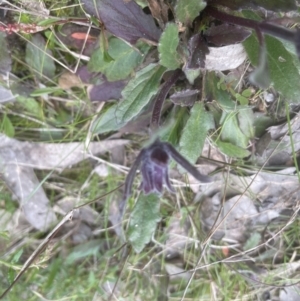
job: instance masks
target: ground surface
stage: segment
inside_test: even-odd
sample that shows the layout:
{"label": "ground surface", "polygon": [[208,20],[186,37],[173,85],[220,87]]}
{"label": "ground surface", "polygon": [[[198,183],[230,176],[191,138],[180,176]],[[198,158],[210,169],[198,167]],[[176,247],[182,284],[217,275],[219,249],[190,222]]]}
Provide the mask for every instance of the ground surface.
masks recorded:
{"label": "ground surface", "polygon": [[[229,13],[235,10],[228,1],[191,1],[191,8],[182,1],[136,1],[139,5],[119,0],[108,1],[21,1],[0,5],[0,78],[0,295],[13,283],[13,289],[2,299],[12,300],[300,300],[299,273],[299,173],[298,164],[300,120],[299,111],[300,79],[298,58],[293,44],[270,36],[265,37],[266,49],[259,52],[259,40],[250,30],[215,19],[208,7],[213,4],[225,5],[221,10]],[[268,11],[258,7],[243,7],[244,1],[240,1],[240,17],[256,20],[263,17],[290,30],[297,26],[299,16],[294,1],[274,5],[273,1],[265,1]],[[149,149],[156,137],[170,144],[189,161],[185,164],[167,150],[172,160],[168,166],[162,157],[143,156],[132,186],[132,193],[127,195],[125,181],[129,182],[130,170],[143,147]],[[151,171],[156,161],[168,174],[175,194],[164,187],[160,196],[156,193],[145,195],[140,188],[151,187]],[[197,172],[210,177],[210,183],[203,183],[197,179]],[[120,214],[120,205],[128,198],[124,215]],[[153,179],[158,186],[165,178],[155,175]]]}

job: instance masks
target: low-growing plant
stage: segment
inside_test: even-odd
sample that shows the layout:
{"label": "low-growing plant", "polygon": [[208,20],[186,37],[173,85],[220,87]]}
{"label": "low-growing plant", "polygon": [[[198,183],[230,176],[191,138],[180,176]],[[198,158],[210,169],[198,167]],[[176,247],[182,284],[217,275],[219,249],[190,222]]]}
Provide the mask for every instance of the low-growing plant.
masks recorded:
{"label": "low-growing plant", "polygon": [[[14,114],[26,119],[28,126],[49,129],[49,139],[57,141],[91,140],[95,137],[104,137],[112,132],[129,128],[138,128],[141,121],[150,133],[148,140],[154,141],[142,149],[133,164],[125,182],[124,194],[119,203],[119,217],[123,218],[126,202],[130,197],[137,168],[141,169],[141,192],[133,207],[125,237],[137,254],[136,260],[148,258],[139,254],[151,240],[162,218],[160,210],[163,185],[171,192],[175,192],[169,180],[168,167],[172,160],[194,176],[198,181],[208,182],[210,178],[201,174],[194,166],[201,155],[206,139],[223,154],[235,160],[251,161],[251,144],[270,124],[270,120],[252,117],[255,107],[248,99],[270,88],[274,88],[283,100],[291,106],[299,103],[300,87],[300,30],[281,25],[288,23],[289,27],[296,27],[299,17],[286,17],[286,13],[297,9],[297,0],[261,0],[255,1],[207,0],[141,1],[107,0],[80,0],[77,7],[65,11],[70,15],[64,16],[65,9],[53,9],[53,13],[46,18],[41,14],[21,14],[8,23],[0,25],[0,37],[1,47],[0,68],[2,73],[15,70],[22,79],[14,78],[6,81],[2,78],[6,98],[15,98],[17,114],[7,105],[1,112],[0,130],[10,137],[18,136],[18,127],[14,119]],[[5,296],[10,289],[54,236],[61,225],[66,222],[69,215],[46,238],[29,259],[16,277],[11,277],[11,285],[0,298]],[[16,33],[26,41],[24,50],[25,62],[20,62],[14,52],[9,52],[8,37]],[[221,285],[228,271],[226,265],[211,269],[210,275],[220,286],[221,295],[236,288]],[[69,93],[75,104],[71,114],[67,104],[55,110],[47,103],[49,94],[59,101]],[[254,71],[245,70],[232,78],[227,71],[241,66],[247,59],[254,67]],[[93,103],[105,103],[96,114],[86,102],[87,98]],[[209,284],[203,283],[192,286],[191,291],[199,289],[205,293],[209,290]],[[188,284],[183,281],[182,290],[174,294],[184,298],[188,290]],[[240,287],[246,287],[244,279],[236,272],[232,278],[238,279]],[[14,257],[10,268],[17,270],[15,263],[19,258]],[[193,265],[198,265],[191,251]],[[61,75],[66,68],[71,72]],[[95,282],[91,271],[91,283]],[[241,80],[246,83],[239,88]],[[57,134],[52,128],[60,129]],[[224,256],[228,250],[222,249]],[[257,246],[260,235],[255,242]]]}

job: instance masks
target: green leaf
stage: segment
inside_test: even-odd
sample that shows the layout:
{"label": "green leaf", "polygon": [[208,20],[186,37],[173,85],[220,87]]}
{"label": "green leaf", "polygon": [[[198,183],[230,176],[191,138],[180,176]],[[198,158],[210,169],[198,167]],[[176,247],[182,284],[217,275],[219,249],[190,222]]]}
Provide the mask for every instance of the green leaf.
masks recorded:
{"label": "green leaf", "polygon": [[89,17],[93,24],[94,25],[99,28],[102,26],[102,25],[99,19],[96,18],[98,17],[91,16]]}
{"label": "green leaf", "polygon": [[126,123],[139,114],[142,109],[147,105],[153,96],[157,93],[159,86],[160,81],[162,76],[165,71],[164,67],[155,64],[151,64],[136,73],[136,77],[129,81],[129,82],[122,92],[123,99],[118,106],[116,113],[117,123]]}
{"label": "green leaf", "polygon": [[116,112],[119,104],[115,104],[110,107],[98,118],[97,118],[93,124],[92,131],[95,134],[99,134],[108,132],[112,131],[116,131],[126,124],[125,122],[117,122],[116,116]]}
{"label": "green leaf", "polygon": [[237,115],[238,119],[239,127],[243,133],[246,137],[251,139],[255,136],[253,124],[254,120],[254,116],[252,108],[246,107],[239,109],[239,111]]}
{"label": "green leaf", "polygon": [[198,78],[201,73],[201,69],[200,68],[196,69],[193,69],[185,67],[183,70],[185,74],[187,79],[191,85],[193,85],[196,78]]}
{"label": "green leaf", "polygon": [[235,96],[236,100],[241,104],[239,105],[248,105],[249,101],[248,98],[245,97],[237,93]]}
{"label": "green leaf", "polygon": [[132,246],[137,253],[141,252],[146,244],[150,242],[152,236],[156,229],[157,223],[161,220],[160,213],[160,199],[157,194],[153,194],[145,195],[141,193],[130,216],[130,222],[128,232],[128,238],[132,245]]}
{"label": "green leaf", "polygon": [[286,49],[292,56],[293,58],[294,64],[297,68],[300,73],[300,63],[298,57],[298,56],[294,43],[289,42],[281,39],[279,39],[282,43],[283,45]]}
{"label": "green leaf", "polygon": [[8,270],[8,271],[7,275],[9,283],[12,283],[14,280],[16,275],[16,271],[12,268],[10,267]]}
{"label": "green leaf", "polygon": [[59,21],[61,20],[58,18],[46,18],[48,19],[44,19],[38,22],[37,25],[38,26],[42,26],[46,27],[58,22]]}
{"label": "green leaf", "polygon": [[[108,51],[109,43],[106,37],[106,33],[102,30],[100,33],[99,40],[100,54],[99,52],[100,58],[103,57],[103,61],[106,63],[108,63],[114,61],[114,59],[109,55]],[[102,57],[101,55],[102,53]],[[93,69],[93,66],[92,67]]]}
{"label": "green leaf", "polygon": [[274,120],[270,116],[266,116],[263,114],[260,115],[255,117],[253,124],[254,126],[255,132],[255,136],[258,137],[262,136],[265,132],[267,128],[275,124]]}
{"label": "green leaf", "polygon": [[18,250],[14,255],[11,261],[11,263],[16,264],[14,263],[18,263],[23,253],[23,248],[22,248]]}
{"label": "green leaf", "polygon": [[143,8],[144,8],[149,5],[147,0],[135,0],[136,3]]}
{"label": "green leaf", "polygon": [[14,127],[10,120],[7,116],[6,113],[3,117],[1,127],[1,132],[3,132],[6,136],[10,137],[14,137],[15,133]]}
{"label": "green leaf", "polygon": [[182,136],[181,136],[179,144],[180,148],[180,153],[192,163],[195,163],[201,154],[204,144],[208,130],[214,128],[214,124],[213,117],[210,113],[205,110],[203,103],[195,103],[191,110],[191,114],[183,130]]}
{"label": "green leaf", "polygon": [[72,248],[72,250],[68,255],[65,260],[66,265],[77,263],[75,262],[82,259],[86,259],[90,256],[95,256],[99,253],[99,249],[101,249],[102,244],[100,239],[96,239],[81,244]]}
{"label": "green leaf", "polygon": [[261,241],[262,238],[260,233],[256,232],[252,233],[250,237],[247,240],[244,245],[243,250],[246,251],[251,249],[257,246],[258,246]]}
{"label": "green leaf", "polygon": [[8,274],[8,278],[10,282],[13,282],[14,279],[16,274],[16,268],[13,266],[20,261],[20,257],[22,256],[23,252],[23,248],[19,250],[14,254],[14,255],[11,261],[11,266],[9,267]]}
{"label": "green leaf", "polygon": [[266,89],[270,86],[271,80],[270,80],[268,64],[267,59],[267,51],[265,45],[261,45],[260,47],[259,54],[259,63],[256,69],[250,74],[249,78],[252,83],[262,89]]}
{"label": "green leaf", "polygon": [[24,97],[20,95],[17,98],[17,102],[21,104],[29,114],[31,114],[39,118],[42,118],[43,116],[43,111],[41,106],[39,102],[37,102],[34,98],[28,97]]}
{"label": "green leaf", "polygon": [[193,21],[200,13],[206,6],[206,2],[202,0],[179,0],[177,1],[177,5],[175,8],[176,21],[178,21],[182,23],[187,25],[191,25]]}
{"label": "green leaf", "polygon": [[[116,61],[110,56],[108,51],[104,50],[103,55],[103,59],[105,63],[108,63]],[[127,78],[127,75],[126,76]]]}
{"label": "green leaf", "polygon": [[220,140],[219,140],[215,142],[220,151],[226,155],[236,158],[242,158],[250,156],[251,153],[247,150],[239,147],[228,142],[224,142]]}
{"label": "green leaf", "polygon": [[242,91],[242,96],[246,97],[247,98],[251,97],[252,93],[253,94],[252,90],[248,88],[249,89],[244,89],[246,90]]}
{"label": "green leaf", "polygon": [[136,73],[136,77],[129,82],[122,92],[123,98],[120,102],[113,105],[94,121],[92,131],[96,134],[105,133],[111,131],[115,131],[121,128],[129,121],[139,114],[142,109],[151,100],[152,96],[156,94],[161,77],[165,70],[165,68],[155,64],[151,64]]}
{"label": "green leaf", "polygon": [[135,49],[127,44],[123,41],[115,37],[111,37],[109,40],[108,52],[104,51],[99,47],[94,51],[88,64],[89,71],[94,72],[102,72],[106,76],[109,81],[115,81],[124,79],[128,77],[134,69],[136,67],[140,64],[143,58],[141,54]]}
{"label": "green leaf", "polygon": [[32,69],[36,76],[41,79],[45,76],[51,79],[55,76],[55,66],[54,62],[52,58],[52,52],[48,48],[43,37],[39,33],[32,36],[31,41],[27,43],[26,48],[26,54],[25,58],[26,62]]}
{"label": "green leaf", "polygon": [[237,112],[233,112],[229,113],[223,112],[222,117],[220,122],[222,126],[221,131],[221,139],[224,141],[230,142],[233,144],[242,148],[246,148],[248,145],[249,138],[247,138],[241,130],[239,126],[237,116]]}
{"label": "green leaf", "polygon": [[63,92],[63,89],[62,89],[58,87],[45,87],[47,88],[43,88],[37,89],[30,93],[30,96],[34,97],[46,95],[58,92]]}
{"label": "green leaf", "polygon": [[180,64],[181,64],[180,57],[177,51],[177,48],[179,44],[178,28],[176,24],[174,23],[168,23],[164,31],[161,36],[158,47],[160,62],[161,65],[171,70],[175,70],[175,69],[179,68]]}
{"label": "green leaf", "polygon": [[[266,36],[265,39],[267,50],[268,61],[268,65],[271,81],[275,89],[279,92],[291,102],[296,103],[300,102],[299,96],[300,92],[300,77],[298,69],[294,63],[294,58],[292,54],[288,51],[280,41],[270,36]],[[259,48],[259,44],[256,37],[252,34],[243,44],[251,62],[255,66],[257,66],[259,53],[258,52]]]}
{"label": "green leaf", "polygon": [[219,80],[215,74],[215,72],[209,72],[206,77],[206,94],[211,100],[215,100],[224,110],[230,110],[234,109],[235,105],[235,104],[232,100],[228,92],[223,90],[222,89],[218,87],[218,84]]}
{"label": "green leaf", "polygon": [[160,136],[161,141],[166,141],[172,144],[173,145],[177,145],[179,140],[181,130],[182,130],[189,116],[188,115],[187,110],[185,107],[181,107],[175,106],[172,111],[170,115],[165,123],[167,124],[170,122],[169,126],[166,127],[166,128]]}

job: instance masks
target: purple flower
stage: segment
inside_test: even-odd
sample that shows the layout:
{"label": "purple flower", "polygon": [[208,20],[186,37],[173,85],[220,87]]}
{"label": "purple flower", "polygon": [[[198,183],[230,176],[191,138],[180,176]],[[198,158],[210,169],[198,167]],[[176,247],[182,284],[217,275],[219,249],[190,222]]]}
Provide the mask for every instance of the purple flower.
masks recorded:
{"label": "purple flower", "polygon": [[148,148],[147,148],[144,154],[144,158],[142,159],[141,164],[142,182],[140,188],[147,194],[153,191],[155,192],[162,193],[163,187],[164,183],[170,192],[175,192],[174,188],[171,185],[169,179],[168,170],[169,156],[167,152],[164,148],[162,143],[158,144],[159,143],[155,143]]}
{"label": "purple flower", "polygon": [[136,172],[141,164],[142,181],[140,187],[146,195],[152,192],[162,193],[163,189],[163,184],[165,184],[168,190],[175,193],[175,189],[171,186],[168,171],[168,165],[171,158],[183,167],[188,172],[201,182],[209,182],[212,180],[207,176],[203,175],[170,144],[166,142],[162,142],[157,139],[150,146],[143,148],[131,168],[126,179],[123,200],[120,204],[120,210],[122,215],[127,200],[130,196],[133,183]]}

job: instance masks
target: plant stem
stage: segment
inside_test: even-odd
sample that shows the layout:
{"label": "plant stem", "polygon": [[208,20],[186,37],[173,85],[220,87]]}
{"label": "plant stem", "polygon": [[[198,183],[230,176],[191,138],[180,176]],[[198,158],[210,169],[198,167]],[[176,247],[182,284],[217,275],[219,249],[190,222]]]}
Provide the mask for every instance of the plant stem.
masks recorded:
{"label": "plant stem", "polygon": [[297,34],[297,32],[292,30],[287,29],[283,27],[272,24],[265,21],[261,22],[249,19],[239,17],[235,16],[222,12],[217,9],[213,7],[207,7],[206,12],[215,18],[224,22],[237,25],[254,29],[257,33],[259,31],[285,40],[290,42],[295,43]]}
{"label": "plant stem", "polygon": [[151,128],[154,129],[158,127],[159,127],[160,118],[162,109],[163,103],[167,95],[171,88],[176,82],[179,78],[182,73],[182,69],[176,69],[173,73],[162,86],[160,90],[155,99],[155,100],[152,113],[151,122]]}

